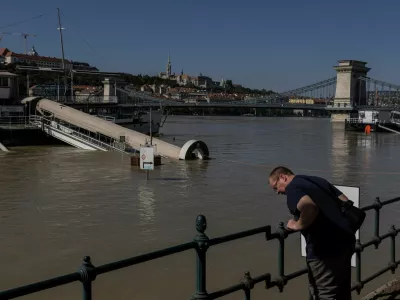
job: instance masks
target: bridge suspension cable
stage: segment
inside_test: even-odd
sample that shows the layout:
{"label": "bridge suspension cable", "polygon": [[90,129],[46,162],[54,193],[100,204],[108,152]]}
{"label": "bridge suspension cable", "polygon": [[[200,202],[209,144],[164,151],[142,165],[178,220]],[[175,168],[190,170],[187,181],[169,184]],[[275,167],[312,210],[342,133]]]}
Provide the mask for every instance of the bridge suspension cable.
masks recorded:
{"label": "bridge suspension cable", "polygon": [[279,102],[283,104],[287,102],[297,104],[321,104],[325,105],[332,102],[335,94],[336,86],[336,76],[328,79],[315,83],[302,87],[294,89],[280,93],[272,95],[269,98],[271,103],[277,103]]}
{"label": "bridge suspension cable", "polygon": [[366,96],[366,102],[367,106],[376,106],[374,107],[389,106],[396,107],[400,105],[400,85],[394,84],[379,80],[368,77],[359,77],[360,82],[365,82]]}

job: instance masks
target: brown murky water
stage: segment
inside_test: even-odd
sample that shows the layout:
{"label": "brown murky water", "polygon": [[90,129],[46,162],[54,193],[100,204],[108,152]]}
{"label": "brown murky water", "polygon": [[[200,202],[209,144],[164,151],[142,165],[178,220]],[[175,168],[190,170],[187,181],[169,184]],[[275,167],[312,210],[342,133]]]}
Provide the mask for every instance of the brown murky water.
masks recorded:
{"label": "brown murky water", "polygon": [[[344,132],[342,124],[333,124],[327,119],[240,118],[233,117],[170,117],[162,130],[165,139],[181,145],[191,138],[201,139],[209,145],[214,160],[189,162],[164,161],[164,165],[150,174],[150,179],[147,183],[145,174],[130,166],[128,158],[116,153],[82,151],[69,147],[30,147],[14,148],[12,152],[0,155],[0,289],[2,290],[72,272],[78,269],[83,256],[90,255],[95,266],[192,240],[195,233],[195,219],[198,214],[205,214],[209,222],[208,235],[213,237],[268,224],[275,226],[289,217],[284,197],[275,195],[267,185],[267,173],[278,164],[285,164],[296,172],[324,176],[336,184],[361,186],[362,205],[370,204],[376,196],[386,199],[400,195],[398,184],[400,177],[400,136],[392,134],[365,134]],[[195,290],[195,253],[191,251],[99,276],[93,284],[94,299],[189,299]],[[208,253],[208,287],[209,292],[238,283],[246,270],[254,276],[269,272],[275,275],[277,270],[277,241],[266,242],[263,234],[211,248]],[[290,282],[281,295],[276,289],[265,290],[260,283],[254,290],[253,299],[307,299],[306,276]],[[369,249],[363,253],[363,277],[385,266],[389,259],[388,239],[379,250]],[[79,283],[69,285],[22,298],[24,299],[81,299],[81,288]],[[300,237],[296,235],[287,239],[286,273],[304,266],[304,260],[300,255]],[[394,204],[384,210],[381,220],[381,232],[400,221],[400,204]],[[364,294],[379,286],[393,276],[388,274],[367,285]],[[362,232],[363,240],[371,238],[373,225],[369,217]],[[240,292],[225,299],[242,299],[244,295]]]}

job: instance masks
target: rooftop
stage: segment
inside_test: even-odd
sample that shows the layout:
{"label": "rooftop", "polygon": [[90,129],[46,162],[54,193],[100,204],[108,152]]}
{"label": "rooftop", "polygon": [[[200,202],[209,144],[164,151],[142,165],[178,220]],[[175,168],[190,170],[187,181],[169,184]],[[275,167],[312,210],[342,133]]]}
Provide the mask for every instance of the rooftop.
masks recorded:
{"label": "rooftop", "polygon": [[338,60],[339,66],[353,66],[357,65],[360,66],[364,66],[368,63],[366,62],[365,62],[357,60],[340,60],[339,62]]}
{"label": "rooftop", "polygon": [[8,76],[6,77],[11,77],[18,76],[17,74],[11,73],[7,71],[0,71],[0,76],[3,77]]}
{"label": "rooftop", "polygon": [[0,48],[0,56],[5,56],[9,51],[7,48]]}
{"label": "rooftop", "polygon": [[[29,55],[11,52],[9,52],[5,55],[8,57],[12,56],[15,57],[33,61],[41,61],[58,62],[62,62],[62,59],[54,57],[38,56]],[[70,63],[70,61],[66,59],[65,58],[65,63]]]}

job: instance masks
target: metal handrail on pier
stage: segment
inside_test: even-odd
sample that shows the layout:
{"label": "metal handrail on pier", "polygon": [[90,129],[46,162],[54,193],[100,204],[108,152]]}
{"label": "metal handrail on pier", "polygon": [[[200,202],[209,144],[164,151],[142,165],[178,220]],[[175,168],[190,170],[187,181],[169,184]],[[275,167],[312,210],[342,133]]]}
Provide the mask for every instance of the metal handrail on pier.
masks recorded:
{"label": "metal handrail on pier", "polygon": [[370,122],[366,122],[362,119],[356,118],[348,118],[347,117],[346,122],[354,124],[376,124],[380,122],[379,120],[373,120]]}
{"label": "metal handrail on pier", "polygon": [[[84,300],[92,300],[92,283],[99,275],[185,251],[194,250],[196,258],[197,279],[196,290],[191,299],[196,300],[208,300],[220,298],[238,291],[243,291],[246,300],[250,300],[252,290],[256,284],[264,282],[266,289],[277,287],[281,293],[289,281],[308,273],[307,267],[285,275],[285,239],[295,232],[290,232],[285,229],[283,223],[280,223],[278,229],[272,233],[270,225],[260,227],[220,237],[210,239],[205,233],[207,226],[206,216],[200,215],[196,218],[196,226],[197,234],[192,241],[171,247],[95,267],[92,263],[90,256],[85,256],[79,271],[31,284],[0,292],[0,299],[12,299],[78,281],[82,283]],[[209,293],[207,289],[206,274],[206,254],[209,247],[251,236],[264,233],[266,241],[279,240],[278,257],[278,275],[273,278],[271,274],[267,273],[252,277],[249,272],[245,273],[240,283]],[[378,197],[373,204],[361,209],[365,211],[375,210],[375,218],[374,235],[372,239],[364,243],[358,239],[356,245],[356,280],[351,289],[359,294],[366,284],[389,270],[394,274],[400,262],[395,255],[395,241],[400,229],[396,229],[392,224],[387,233],[380,235],[380,211],[384,206],[400,201],[400,196],[386,201],[381,201]],[[361,254],[365,248],[372,246],[378,249],[383,240],[390,237],[390,255],[389,264],[377,272],[363,279],[361,275]]]}
{"label": "metal handrail on pier", "polygon": [[53,120],[40,116],[30,116],[30,123],[37,127],[41,127],[46,126],[60,131],[68,135],[73,136],[99,148],[109,151],[116,151],[126,153],[124,143],[121,148],[121,143],[114,141],[109,144],[104,142],[99,139],[91,137],[72,128],[71,124],[67,123],[64,121],[61,123],[56,121],[57,127],[52,126]]}

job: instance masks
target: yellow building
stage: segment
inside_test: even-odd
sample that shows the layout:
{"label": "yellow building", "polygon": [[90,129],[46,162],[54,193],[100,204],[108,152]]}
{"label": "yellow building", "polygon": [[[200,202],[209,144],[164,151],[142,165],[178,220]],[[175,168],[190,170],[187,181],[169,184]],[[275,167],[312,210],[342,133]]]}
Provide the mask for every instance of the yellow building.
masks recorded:
{"label": "yellow building", "polygon": [[305,99],[295,98],[293,99],[289,99],[289,103],[292,104],[315,104],[314,99]]}

